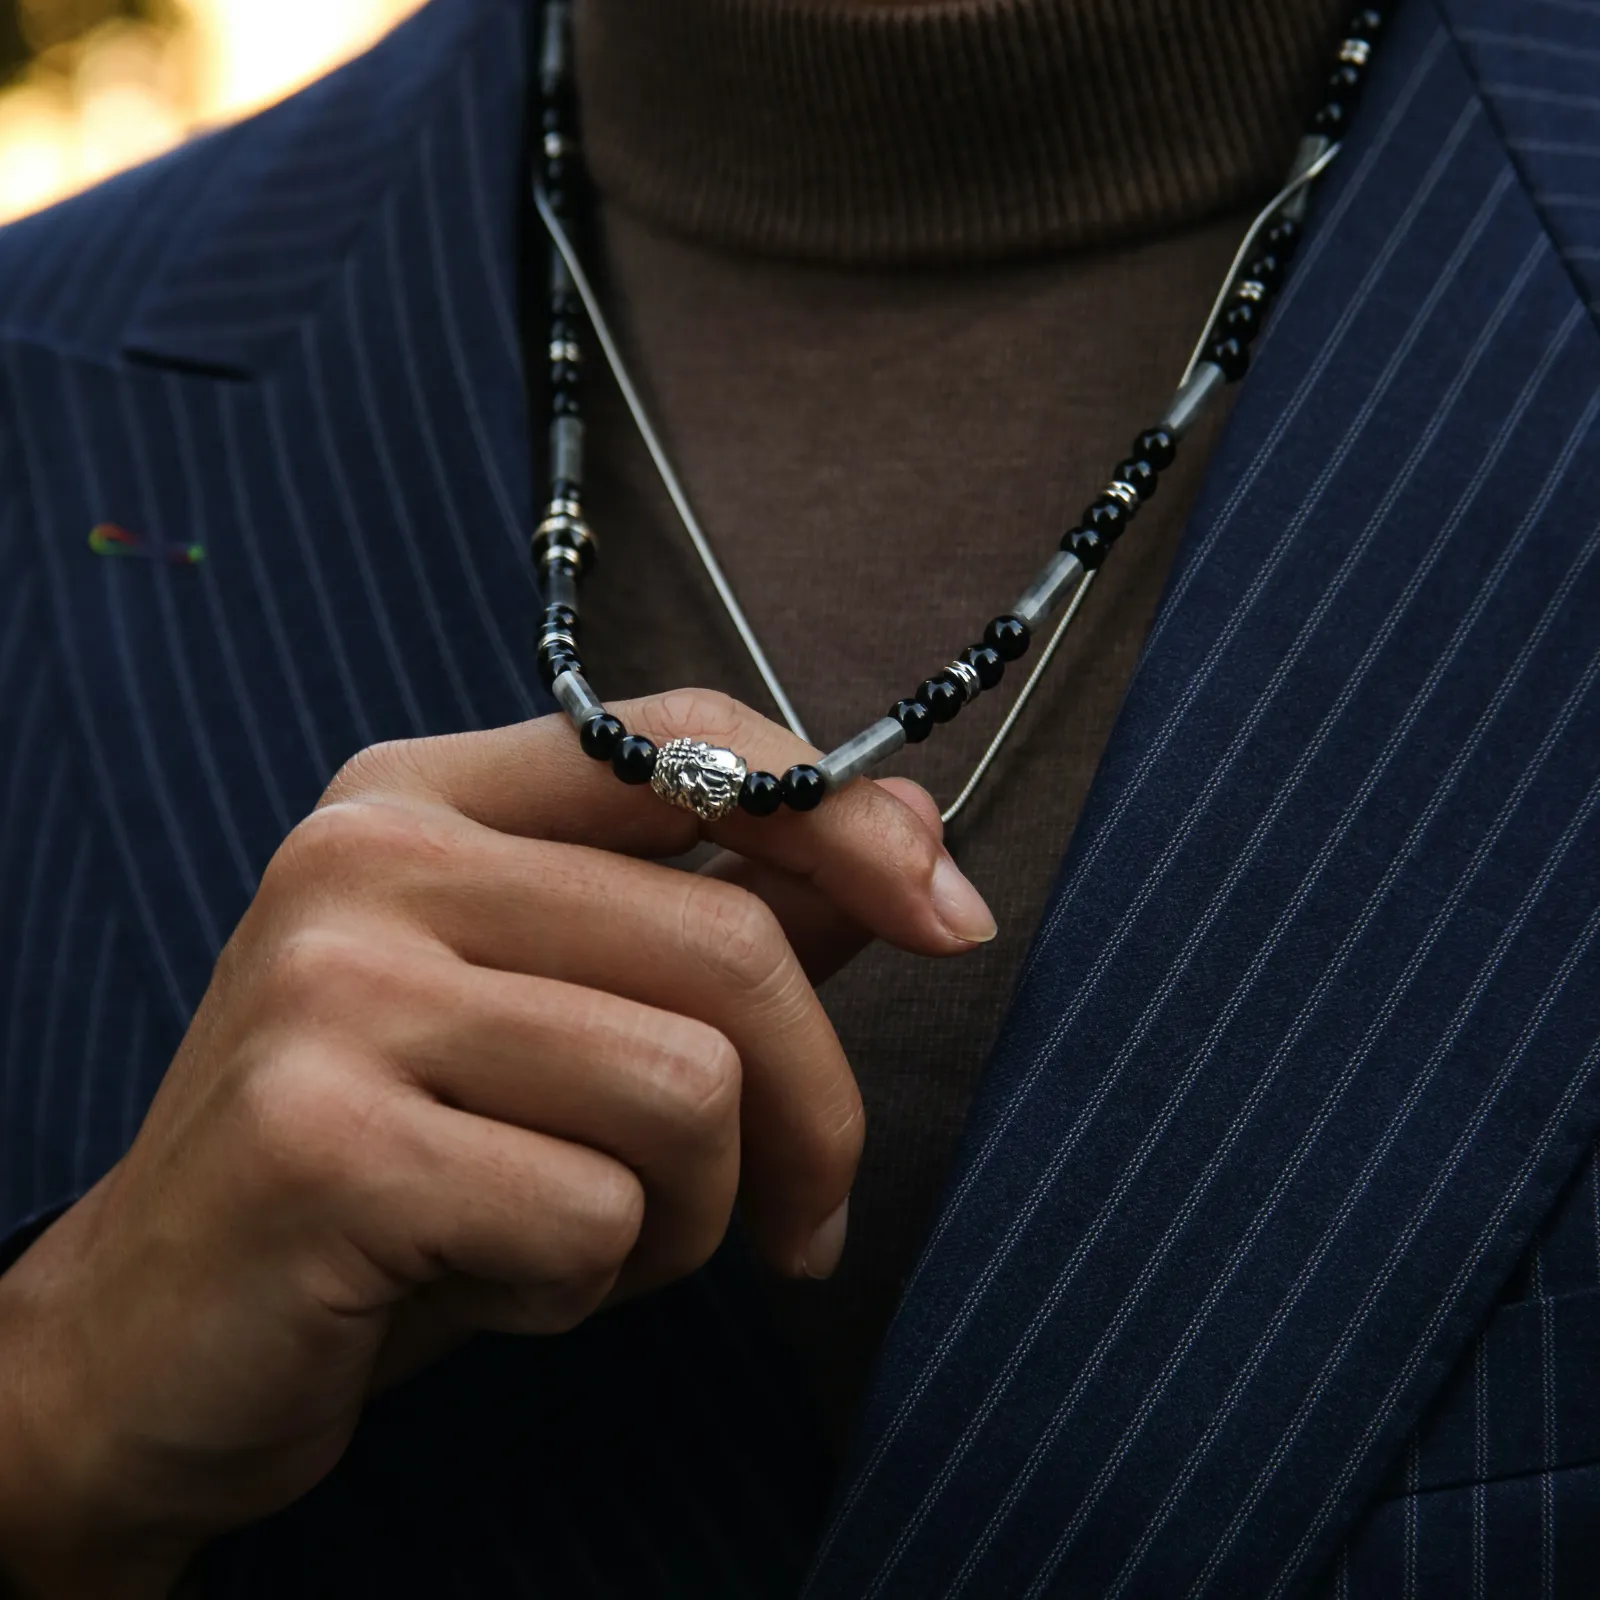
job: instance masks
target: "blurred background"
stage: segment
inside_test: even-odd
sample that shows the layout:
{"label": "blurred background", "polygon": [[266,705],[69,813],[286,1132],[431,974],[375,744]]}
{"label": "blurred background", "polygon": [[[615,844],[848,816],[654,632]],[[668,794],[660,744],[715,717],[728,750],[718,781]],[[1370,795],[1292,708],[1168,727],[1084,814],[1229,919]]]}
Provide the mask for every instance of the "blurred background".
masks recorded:
{"label": "blurred background", "polygon": [[191,133],[269,103],[366,47],[422,0],[0,0],[0,222],[26,213],[173,146]]}

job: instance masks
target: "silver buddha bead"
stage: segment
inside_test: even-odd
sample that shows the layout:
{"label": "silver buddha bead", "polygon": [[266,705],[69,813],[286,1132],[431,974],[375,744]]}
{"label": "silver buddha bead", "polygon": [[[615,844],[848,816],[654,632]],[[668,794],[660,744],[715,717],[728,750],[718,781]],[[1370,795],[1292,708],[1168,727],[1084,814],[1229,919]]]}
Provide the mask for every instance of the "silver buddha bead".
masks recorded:
{"label": "silver buddha bead", "polygon": [[735,809],[748,769],[744,760],[731,750],[687,738],[672,740],[659,749],[650,787],[660,798],[709,822],[722,819]]}

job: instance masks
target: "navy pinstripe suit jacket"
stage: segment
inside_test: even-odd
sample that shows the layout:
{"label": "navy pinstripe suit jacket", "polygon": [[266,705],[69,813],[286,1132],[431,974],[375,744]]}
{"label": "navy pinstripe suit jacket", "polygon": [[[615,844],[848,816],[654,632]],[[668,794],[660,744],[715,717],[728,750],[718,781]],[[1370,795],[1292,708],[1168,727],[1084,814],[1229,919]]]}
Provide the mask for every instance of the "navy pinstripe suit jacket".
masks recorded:
{"label": "navy pinstripe suit jacket", "polygon": [[[731,1255],[691,1283],[559,1341],[483,1341],[375,1408],[342,1467],[300,1506],[212,1551],[206,1581],[247,1594],[783,1595],[954,1596],[1600,1595],[1600,324],[1600,5],[1594,0],[1408,0],[1221,449],[1097,785],[1031,953],[941,1214],[888,1342],[852,1463],[834,1483]],[[16,1243],[105,1171],[128,1141],[265,861],[343,759],[367,741],[512,721],[547,707],[526,662],[532,478],[515,309],[529,0],[437,0],[372,54],[299,97],[0,235],[0,1234]],[[94,558],[85,535],[104,519],[211,551],[200,569]]]}

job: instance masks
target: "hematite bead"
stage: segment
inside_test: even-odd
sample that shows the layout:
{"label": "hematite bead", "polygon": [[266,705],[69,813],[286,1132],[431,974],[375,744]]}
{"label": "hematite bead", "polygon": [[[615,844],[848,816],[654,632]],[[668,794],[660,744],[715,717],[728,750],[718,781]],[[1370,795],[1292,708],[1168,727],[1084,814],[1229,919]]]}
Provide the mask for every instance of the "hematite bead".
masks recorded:
{"label": "hematite bead", "polygon": [[582,498],[582,486],[567,479],[558,479],[552,485],[550,498],[554,501],[580,502]]}
{"label": "hematite bead", "polygon": [[1061,548],[1076,557],[1087,571],[1093,571],[1102,563],[1109,552],[1109,544],[1101,534],[1092,529],[1080,528],[1071,529],[1061,540]]}
{"label": "hematite bead", "polygon": [[581,403],[577,389],[573,387],[565,387],[554,390],[551,397],[551,409],[555,415],[581,416]]}
{"label": "hematite bead", "polygon": [[925,681],[918,689],[917,698],[927,709],[934,721],[941,724],[950,722],[957,716],[965,703],[965,695],[955,682],[942,675]]}
{"label": "hematite bead", "polygon": [[554,631],[574,632],[578,625],[578,614],[570,607],[563,605],[550,605],[545,608],[542,619],[542,632]]}
{"label": "hematite bead", "polygon": [[1249,300],[1239,300],[1232,305],[1222,318],[1221,329],[1228,336],[1245,342],[1252,341],[1261,328],[1262,318],[1259,303]]}
{"label": "hematite bead", "polygon": [[623,782],[634,785],[641,785],[649,782],[654,773],[657,755],[656,747],[649,739],[638,735],[626,735],[617,745],[612,758],[613,770]]}
{"label": "hematite bead", "polygon": [[1021,658],[1027,651],[1031,638],[1031,631],[1020,618],[1013,616],[1002,616],[991,620],[985,631],[984,638],[985,644],[996,651],[1004,661],[1013,661]]}
{"label": "hematite bead", "polygon": [[626,732],[620,720],[609,714],[602,714],[584,723],[580,731],[580,745],[586,755],[598,760],[612,760]]}
{"label": "hematite bead", "polygon": [[1159,473],[1171,466],[1176,456],[1176,439],[1171,430],[1164,427],[1157,427],[1142,434],[1134,441],[1131,454],[1147,461]]}
{"label": "hematite bead", "polygon": [[1158,487],[1159,477],[1153,466],[1143,459],[1131,459],[1123,462],[1115,469],[1114,478],[1129,484],[1137,491],[1141,504],[1151,498]]}
{"label": "hematite bead", "polygon": [[982,689],[987,690],[994,688],[1003,680],[1005,663],[998,651],[986,645],[975,645],[963,651],[959,659],[975,671]]}
{"label": "hematite bead", "polygon": [[929,737],[934,725],[932,716],[927,706],[914,699],[901,699],[894,704],[889,713],[900,725],[905,732],[908,743],[920,743]]}
{"label": "hematite bead", "polygon": [[745,812],[754,816],[763,817],[773,815],[782,805],[784,797],[783,786],[779,779],[771,773],[763,771],[750,771],[741,786],[738,804]]}
{"label": "hematite bead", "polygon": [[1384,25],[1384,15],[1376,8],[1363,8],[1350,19],[1346,29],[1347,36],[1360,37],[1372,43],[1381,33]]}
{"label": "hematite bead", "polygon": [[1086,510],[1083,520],[1085,525],[1098,531],[1108,544],[1114,543],[1126,528],[1131,518],[1128,509],[1117,501],[1106,499],[1096,503]]}
{"label": "hematite bead", "polygon": [[1247,373],[1250,362],[1249,346],[1238,338],[1231,337],[1216,342],[1207,350],[1207,358],[1220,367],[1229,383],[1236,382]]}
{"label": "hematite bead", "polygon": [[783,799],[791,809],[801,812],[813,810],[820,804],[826,793],[826,785],[820,772],[813,765],[798,765],[790,768],[783,778],[781,785]]}

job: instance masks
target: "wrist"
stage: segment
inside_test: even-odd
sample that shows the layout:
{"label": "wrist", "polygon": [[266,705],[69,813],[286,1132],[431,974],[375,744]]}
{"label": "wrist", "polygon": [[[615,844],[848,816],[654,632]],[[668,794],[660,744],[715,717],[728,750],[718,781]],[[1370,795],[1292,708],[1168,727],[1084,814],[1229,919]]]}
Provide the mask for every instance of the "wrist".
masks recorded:
{"label": "wrist", "polygon": [[60,1267],[47,1235],[0,1277],[0,1596],[22,1600],[140,1600],[167,1595],[190,1554],[155,1529],[143,1528],[105,1490],[119,1478],[110,1437],[96,1425],[94,1406],[75,1392],[70,1316],[59,1303]]}

